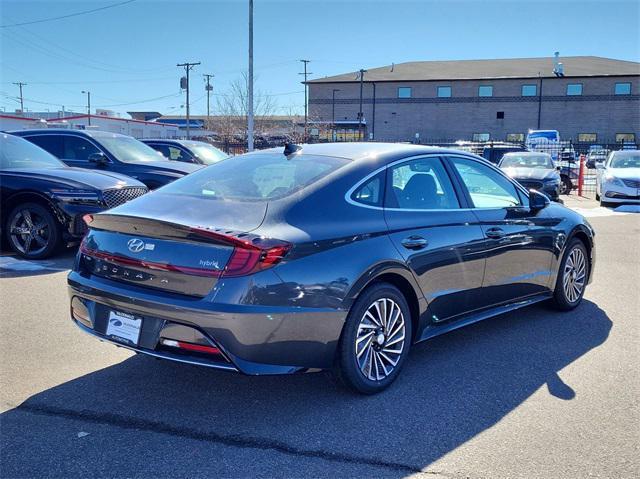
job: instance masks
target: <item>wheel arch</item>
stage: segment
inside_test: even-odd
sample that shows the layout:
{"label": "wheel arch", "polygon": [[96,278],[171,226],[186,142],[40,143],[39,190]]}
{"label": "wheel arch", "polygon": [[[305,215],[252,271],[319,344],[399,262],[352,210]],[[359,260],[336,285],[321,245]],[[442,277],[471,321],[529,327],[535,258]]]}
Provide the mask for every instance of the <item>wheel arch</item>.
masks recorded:
{"label": "wheel arch", "polygon": [[350,310],[353,304],[360,295],[369,287],[374,284],[381,283],[388,283],[398,288],[405,298],[409,307],[411,316],[413,340],[416,336],[419,328],[421,312],[420,298],[422,297],[422,293],[412,273],[405,266],[395,262],[389,262],[377,266],[366,272],[357,279],[353,284],[345,299],[348,303],[344,306]]}
{"label": "wheel arch", "polygon": [[595,259],[594,254],[594,244],[593,233],[584,225],[580,224],[575,226],[568,237],[566,244],[568,246],[570,242],[574,239],[578,239],[583,242],[587,250],[587,254],[589,263],[589,280],[591,279]]}
{"label": "wheel arch", "polygon": [[[64,225],[65,221],[64,217],[52,201],[44,193],[28,190],[30,191],[21,191],[14,194],[5,200],[3,206],[3,217],[6,222],[11,211],[18,205],[22,203],[31,202],[37,203],[49,209],[60,224]],[[4,221],[0,228],[5,226]]]}

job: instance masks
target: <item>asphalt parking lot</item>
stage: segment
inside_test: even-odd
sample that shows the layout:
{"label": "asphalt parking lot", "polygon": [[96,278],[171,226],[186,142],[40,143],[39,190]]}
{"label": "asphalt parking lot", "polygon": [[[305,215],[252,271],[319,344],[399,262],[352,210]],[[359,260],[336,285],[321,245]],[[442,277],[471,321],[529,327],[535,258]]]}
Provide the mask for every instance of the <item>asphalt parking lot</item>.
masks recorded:
{"label": "asphalt parking lot", "polygon": [[541,304],[462,329],[414,347],[402,375],[392,388],[374,397],[355,396],[337,387],[326,373],[278,377],[249,377],[161,361],[135,354],[83,335],[69,320],[65,270],[73,260],[72,252],[54,261],[27,263],[6,255],[0,256],[0,368],[0,477],[185,477],[216,476],[255,477],[475,477],[638,477],[640,473],[640,372],[638,367],[640,321],[640,215],[600,208],[595,202],[570,198],[565,203],[586,214],[597,232],[597,270],[581,306],[571,313],[558,313]]}

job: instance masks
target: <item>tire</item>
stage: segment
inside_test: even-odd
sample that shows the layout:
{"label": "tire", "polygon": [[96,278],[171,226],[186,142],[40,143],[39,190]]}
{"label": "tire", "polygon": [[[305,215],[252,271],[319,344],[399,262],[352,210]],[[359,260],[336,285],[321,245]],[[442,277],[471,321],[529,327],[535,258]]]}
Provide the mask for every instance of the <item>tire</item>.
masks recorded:
{"label": "tire", "polygon": [[596,201],[600,201],[601,199],[600,195],[596,192],[595,197]]}
{"label": "tire", "polygon": [[[584,244],[580,239],[574,238],[569,244],[564,254],[559,268],[552,302],[556,309],[563,311],[568,311],[573,309],[579,305],[583,297],[589,276],[590,268],[587,249]],[[565,281],[566,275],[570,276]]]}
{"label": "tire", "polygon": [[573,188],[573,185],[570,179],[566,177],[562,178],[562,187],[561,194],[570,195],[571,192]]}
{"label": "tire", "polygon": [[[386,283],[378,283],[370,286],[363,292],[353,305],[345,323],[338,348],[333,372],[337,379],[349,389],[362,394],[375,394],[387,388],[397,377],[407,357],[410,348],[412,335],[412,326],[410,310],[403,294],[393,285]],[[387,319],[384,323],[389,328],[386,333],[377,310]],[[387,309],[384,315],[384,304]]]}
{"label": "tire", "polygon": [[[59,223],[48,208],[38,203],[29,202],[18,205],[9,213],[5,226],[5,234],[8,246],[17,254],[27,259],[44,259],[55,253],[61,245],[61,229]],[[25,233],[18,233],[19,229]]]}

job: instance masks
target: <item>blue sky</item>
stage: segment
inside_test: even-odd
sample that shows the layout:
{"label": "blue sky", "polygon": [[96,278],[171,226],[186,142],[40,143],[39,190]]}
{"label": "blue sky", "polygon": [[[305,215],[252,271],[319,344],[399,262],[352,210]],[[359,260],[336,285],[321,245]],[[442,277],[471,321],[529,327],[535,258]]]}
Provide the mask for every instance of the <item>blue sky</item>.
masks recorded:
{"label": "blue sky", "polygon": [[[424,1],[283,1],[255,0],[255,57],[257,89],[274,97],[279,113],[303,111],[304,99],[299,58],[309,59],[312,78],[407,61],[550,56],[558,49],[563,56],[592,55],[636,61],[640,60],[640,2],[634,1]],[[6,25],[44,19],[114,4],[123,0],[69,1],[42,0],[1,0],[0,11],[0,104],[8,113],[16,108],[17,87],[11,82],[24,81],[25,108],[36,111],[65,109],[84,110],[85,98],[81,90],[91,90],[93,107],[106,107],[123,113],[129,110],[153,110],[168,114],[185,114],[178,82],[183,72],[174,65],[186,61],[202,61],[192,75],[192,114],[206,113],[203,73],[214,73],[214,94],[227,92],[229,84],[247,68],[247,0],[219,1],[136,0],[132,3],[84,15],[18,27]]]}

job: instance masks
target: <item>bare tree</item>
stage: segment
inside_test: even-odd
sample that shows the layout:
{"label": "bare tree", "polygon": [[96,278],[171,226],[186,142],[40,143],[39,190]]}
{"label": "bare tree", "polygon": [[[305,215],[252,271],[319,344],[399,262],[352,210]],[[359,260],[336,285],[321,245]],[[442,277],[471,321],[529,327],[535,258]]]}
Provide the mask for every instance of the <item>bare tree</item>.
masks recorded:
{"label": "bare tree", "polygon": [[[242,73],[241,77],[234,80],[226,92],[218,95],[217,100],[217,115],[211,119],[211,124],[206,127],[215,132],[221,141],[247,141],[248,93],[248,77],[247,73]],[[257,89],[254,93],[254,112],[255,118],[254,131],[256,136],[265,136],[274,123],[270,120],[274,113],[276,107],[273,97]]]}

